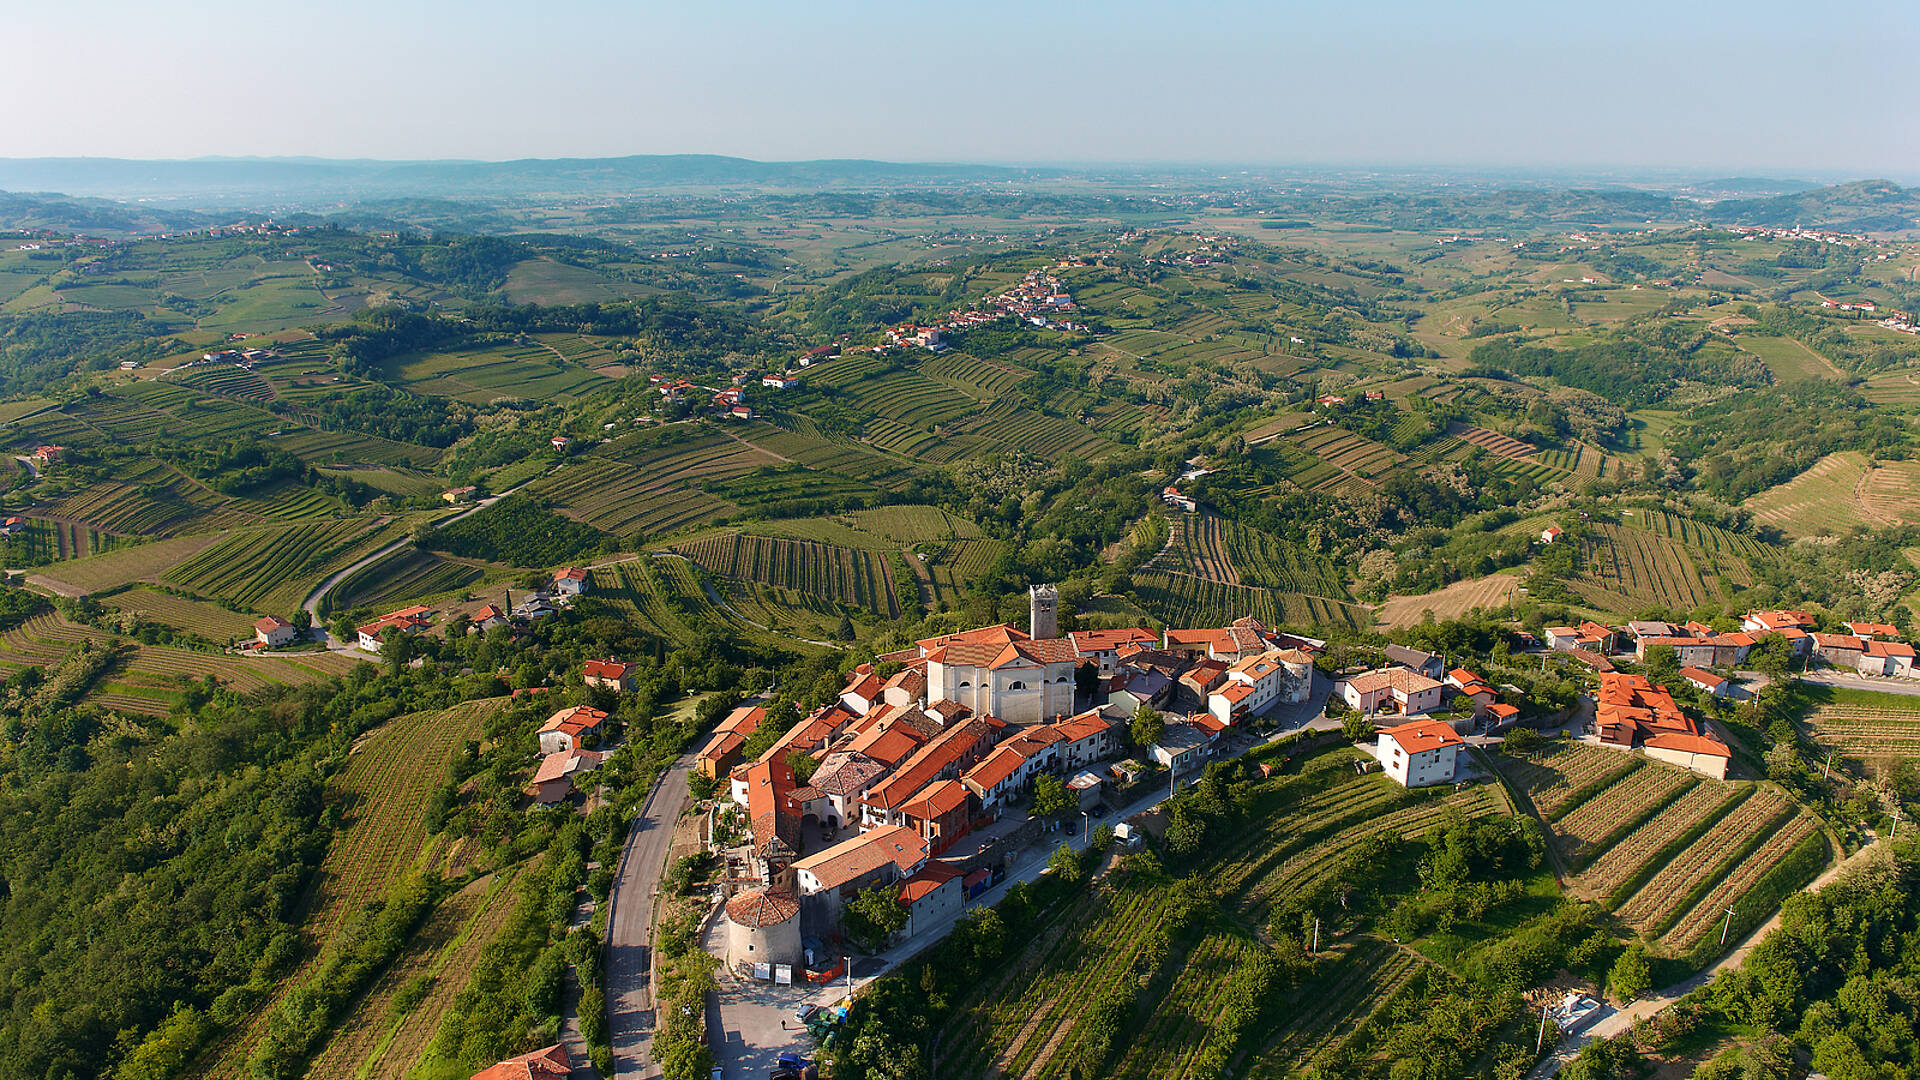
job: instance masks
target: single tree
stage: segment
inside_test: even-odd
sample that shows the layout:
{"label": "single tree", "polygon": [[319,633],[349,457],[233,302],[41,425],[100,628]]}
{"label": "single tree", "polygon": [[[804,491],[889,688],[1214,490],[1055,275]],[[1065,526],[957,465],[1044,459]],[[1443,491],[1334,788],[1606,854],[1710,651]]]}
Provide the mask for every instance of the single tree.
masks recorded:
{"label": "single tree", "polygon": [[1158,744],[1165,732],[1165,722],[1160,713],[1143,703],[1137,709],[1130,723],[1129,738],[1133,746],[1144,749]]}
{"label": "single tree", "polygon": [[848,938],[864,951],[875,951],[907,924],[908,912],[898,901],[898,891],[896,887],[882,885],[860,891],[846,904],[842,917],[842,927]]}
{"label": "single tree", "polygon": [[1619,1004],[1628,1004],[1643,996],[1651,987],[1651,971],[1645,947],[1637,943],[1628,947],[1614,963],[1608,975],[1608,992]]}
{"label": "single tree", "polygon": [[1358,713],[1351,713],[1341,720],[1341,732],[1348,741],[1359,742],[1375,735],[1375,725],[1368,716]]}
{"label": "single tree", "polygon": [[1042,773],[1035,779],[1031,814],[1036,817],[1058,817],[1077,809],[1077,801],[1061,779],[1050,774]]}

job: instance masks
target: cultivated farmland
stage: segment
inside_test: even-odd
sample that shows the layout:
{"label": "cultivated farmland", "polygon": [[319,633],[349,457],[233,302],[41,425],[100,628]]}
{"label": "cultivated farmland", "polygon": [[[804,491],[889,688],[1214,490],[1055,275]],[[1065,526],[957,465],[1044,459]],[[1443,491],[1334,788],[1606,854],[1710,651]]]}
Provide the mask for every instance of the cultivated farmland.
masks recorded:
{"label": "cultivated farmland", "polygon": [[[478,737],[487,715],[501,706],[503,698],[470,702],[442,711],[412,713],[388,721],[356,744],[345,768],[329,783],[333,795],[348,805],[348,814],[322,862],[304,905],[303,933],[310,947],[305,963],[280,984],[282,991],[299,984],[337,929],[363,905],[382,896],[418,860],[429,838],[426,822],[427,795],[444,777],[444,764],[464,741]],[[264,1033],[277,996],[256,1012],[251,1023],[223,1045],[216,1060],[204,1075],[235,1080],[247,1078],[246,1056]]]}
{"label": "cultivated farmland", "polygon": [[[1364,934],[1343,940],[1326,951],[1310,977],[1279,1006],[1275,1023],[1238,1048],[1215,1046],[1217,1009],[1239,958],[1258,946],[1235,922],[1225,920],[1192,937],[1169,937],[1169,904],[1152,884],[1125,879],[1092,887],[1072,902],[1016,960],[972,988],[940,1042],[936,1069],[941,1076],[1066,1079],[1080,1060],[1088,1002],[1113,985],[1143,986],[1142,1003],[1111,1075],[1130,1078],[1215,1076],[1223,1059],[1246,1058],[1246,1076],[1289,1076],[1365,1037],[1362,1021],[1426,966],[1417,954]],[[1255,785],[1253,825],[1214,855],[1200,871],[1219,893],[1221,908],[1257,925],[1326,878],[1344,852],[1376,834],[1416,838],[1453,815],[1476,817],[1505,811],[1496,788],[1479,787],[1442,799],[1422,799],[1379,776],[1352,773],[1352,751],[1338,751],[1312,759],[1304,774]]]}
{"label": "cultivated farmland", "polygon": [[200,595],[219,598],[239,607],[275,613],[290,612],[318,581],[332,570],[377,547],[405,528],[405,522],[394,522],[383,526],[362,518],[329,522],[260,528],[241,531],[166,571],[162,577],[165,582]]}
{"label": "cultivated farmland", "polygon": [[1807,471],[1781,485],[1755,495],[1744,504],[1761,523],[1775,526],[1791,536],[1811,536],[1825,532],[1842,533],[1855,526],[1883,527],[1920,521],[1920,461],[1871,461],[1859,451],[1844,451],[1823,457]]}
{"label": "cultivated farmland", "polygon": [[1722,601],[1729,585],[1750,586],[1753,581],[1751,570],[1739,555],[1717,555],[1693,549],[1645,530],[1609,525],[1594,525],[1582,542],[1579,566],[1580,577],[1568,584],[1588,602],[1604,610],[1625,613],[1651,605],[1666,604],[1685,610],[1706,603]]}
{"label": "cultivated farmland", "polygon": [[1847,700],[1820,704],[1807,717],[1804,723],[1815,740],[1846,758],[1868,760],[1920,757],[1920,699],[1901,695],[1860,693],[1847,695]]}
{"label": "cultivated farmland", "polygon": [[1429,611],[1438,621],[1459,618],[1476,608],[1495,609],[1509,605],[1521,580],[1512,574],[1495,573],[1482,578],[1457,582],[1431,593],[1417,595],[1388,597],[1375,612],[1381,624],[1388,627],[1405,627],[1421,624]]}
{"label": "cultivated farmland", "polygon": [[[865,609],[887,618],[898,618],[902,609],[889,562],[884,555],[830,544],[732,533],[678,544],[673,549],[719,577],[764,584],[801,592],[836,604]],[[908,603],[917,603],[917,597],[907,597]]]}

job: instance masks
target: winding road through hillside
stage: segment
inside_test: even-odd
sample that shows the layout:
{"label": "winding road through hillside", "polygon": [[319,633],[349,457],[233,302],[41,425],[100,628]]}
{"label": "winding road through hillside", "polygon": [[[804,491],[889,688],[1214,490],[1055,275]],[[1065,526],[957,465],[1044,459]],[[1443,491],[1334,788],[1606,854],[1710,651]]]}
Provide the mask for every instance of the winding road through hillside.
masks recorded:
{"label": "winding road through hillside", "polygon": [[670,848],[674,825],[689,797],[689,775],[696,755],[690,751],[674,763],[658,780],[633,825],[623,849],[609,903],[607,954],[605,982],[610,1035],[615,1063],[614,1080],[657,1076],[660,1072],[650,1058],[650,1044],[654,1023],[651,989],[651,938],[659,883]]}

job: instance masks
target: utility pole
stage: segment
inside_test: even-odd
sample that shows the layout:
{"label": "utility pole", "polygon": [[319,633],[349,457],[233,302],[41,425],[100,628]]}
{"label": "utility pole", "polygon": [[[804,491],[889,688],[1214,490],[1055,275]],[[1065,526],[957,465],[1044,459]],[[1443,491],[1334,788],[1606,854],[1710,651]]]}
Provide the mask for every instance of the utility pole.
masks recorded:
{"label": "utility pole", "polygon": [[1735,913],[1735,909],[1730,907],[1726,912],[1727,917],[1723,925],[1723,930],[1720,941],[1721,946],[1725,945],[1730,926],[1731,919]]}
{"label": "utility pole", "polygon": [[1548,1006],[1543,1003],[1541,1014],[1541,1020],[1536,1040],[1536,1058],[1540,1053],[1544,1044],[1544,1032],[1547,1021]]}
{"label": "utility pole", "polygon": [[1823,783],[1828,779],[1828,775],[1835,752],[1831,749],[1823,767]]}
{"label": "utility pole", "polygon": [[1317,915],[1314,921],[1313,944],[1313,953],[1317,956],[1320,931],[1320,919]]}

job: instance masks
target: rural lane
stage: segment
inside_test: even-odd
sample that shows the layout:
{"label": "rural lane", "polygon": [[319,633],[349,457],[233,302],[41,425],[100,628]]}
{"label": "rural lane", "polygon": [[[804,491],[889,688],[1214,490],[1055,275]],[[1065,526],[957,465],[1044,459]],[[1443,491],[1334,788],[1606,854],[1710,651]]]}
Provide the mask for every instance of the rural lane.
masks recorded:
{"label": "rural lane", "polygon": [[1801,682],[1838,688],[1871,691],[1908,696],[1920,696],[1920,682],[1882,677],[1877,678],[1829,671],[1802,673],[1798,677]]}
{"label": "rural lane", "polygon": [[689,775],[696,756],[690,751],[674,763],[656,782],[624,845],[609,902],[605,983],[610,1035],[615,1062],[614,1080],[654,1076],[658,1073],[649,1056],[651,1034],[654,1027],[650,985],[652,928],[658,884],[670,850],[673,828],[689,797]]}
{"label": "rural lane", "polygon": [[[345,579],[402,549],[413,542],[407,537],[393,541],[326,578],[310,592],[300,606],[314,617],[312,635],[337,651],[354,651],[356,646],[332,641],[324,626],[324,621],[319,610],[322,600]],[[440,528],[465,518],[520,490],[523,484],[508,491],[479,499],[469,509],[434,522],[434,528]]]}
{"label": "rural lane", "polygon": [[[1653,991],[1624,1008],[1611,1011],[1578,1035],[1564,1038],[1556,1049],[1528,1074],[1528,1080],[1543,1080],[1553,1076],[1585,1046],[1594,1041],[1619,1035],[1629,1030],[1635,1022],[1650,1018],[1665,1010],[1687,994],[1709,982],[1721,972],[1739,967],[1756,946],[1779,926],[1782,915],[1777,910],[1768,920],[1753,930],[1719,961],[1680,983]],[[1876,837],[1853,854],[1835,862],[1804,887],[1804,892],[1816,892],[1848,870],[1877,857],[1883,857],[1886,850],[1880,846],[1880,837]]]}

